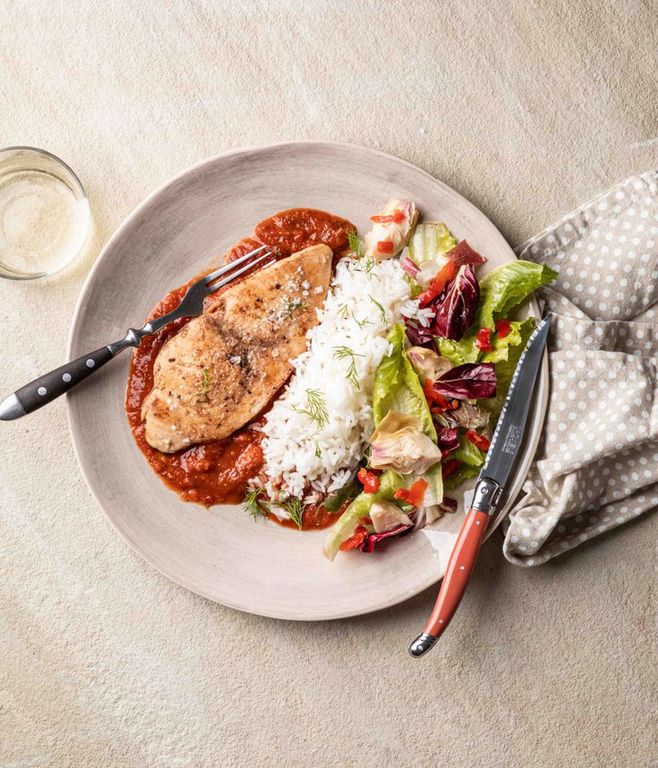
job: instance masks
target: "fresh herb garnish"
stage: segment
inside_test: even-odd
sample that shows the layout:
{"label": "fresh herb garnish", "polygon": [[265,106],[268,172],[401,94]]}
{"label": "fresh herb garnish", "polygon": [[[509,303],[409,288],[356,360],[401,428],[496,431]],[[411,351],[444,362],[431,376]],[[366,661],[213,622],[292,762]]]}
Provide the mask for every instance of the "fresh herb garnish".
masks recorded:
{"label": "fresh herb garnish", "polygon": [[346,346],[337,346],[332,349],[334,358],[339,359],[349,359],[349,365],[345,377],[353,386],[356,390],[360,389],[360,385],[356,368],[355,361],[355,357],[363,357],[363,355],[354,352],[353,350]]}
{"label": "fresh herb garnish", "polygon": [[314,454],[316,458],[321,458],[322,456],[320,446],[317,440],[315,442],[315,447]]}
{"label": "fresh herb garnish", "polygon": [[339,316],[346,320],[350,312],[347,304],[342,304],[338,309],[337,311]]}
{"label": "fresh herb garnish", "polygon": [[204,367],[202,375],[202,385],[201,389],[197,393],[197,402],[202,402],[207,401],[212,383],[209,370]]}
{"label": "fresh herb garnish", "polygon": [[365,255],[365,247],[363,242],[354,229],[347,232],[348,244],[350,250],[355,257],[355,258],[360,259]]}
{"label": "fresh herb garnish", "polygon": [[321,391],[314,389],[306,389],[307,401],[307,409],[292,408],[297,412],[306,416],[317,425],[318,430],[322,429],[329,421],[329,416],[324,396]]}
{"label": "fresh herb garnish", "polygon": [[359,320],[352,312],[352,317],[355,322],[360,328],[364,328],[365,326],[373,324],[368,320]]}
{"label": "fresh herb garnish", "polygon": [[[365,256],[365,255],[359,259],[360,264],[362,265],[365,272],[370,278],[371,274],[376,262],[371,256]],[[380,278],[376,275],[377,279]]]}
{"label": "fresh herb garnish", "polygon": [[382,305],[375,299],[369,294],[370,301],[379,309],[381,316],[382,323],[385,324],[388,322],[386,311]]}
{"label": "fresh herb garnish", "polygon": [[288,497],[278,503],[280,507],[284,509],[288,514],[290,518],[297,526],[300,530],[302,527],[302,519],[304,506],[301,500],[296,497]]}
{"label": "fresh herb garnish", "polygon": [[369,276],[376,263],[374,259],[370,256],[366,256],[364,241],[357,235],[355,231],[348,231],[348,246],[355,259],[361,263],[367,275],[368,273]]}
{"label": "fresh herb garnish", "polygon": [[248,488],[243,501],[243,508],[255,519],[259,516],[267,516],[271,510],[270,505],[266,499],[263,489],[252,486]]}

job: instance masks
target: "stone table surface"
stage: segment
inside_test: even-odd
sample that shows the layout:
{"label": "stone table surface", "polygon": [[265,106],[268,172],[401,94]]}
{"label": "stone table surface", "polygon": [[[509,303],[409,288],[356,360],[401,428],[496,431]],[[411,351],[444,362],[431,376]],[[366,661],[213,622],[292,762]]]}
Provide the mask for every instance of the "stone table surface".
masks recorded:
{"label": "stone table surface", "polygon": [[[206,601],[167,581],[120,542],[86,488],[73,456],[63,401],[38,414],[0,428],[0,767],[47,766],[198,768],[209,766],[580,766],[647,766],[656,765],[655,607],[657,515],[649,515],[536,570],[521,570],[502,559],[499,533],[486,546],[458,617],[431,655],[418,662],[406,656],[406,645],[425,619],[435,590],[379,614],[328,623],[298,624],[245,615]],[[0,142],[41,146],[63,157],[79,172],[92,201],[95,229],[87,254],[76,269],[48,282],[0,284],[0,392],[62,362],[75,303],[86,273],[113,230],[147,194],[174,174],[205,158],[236,147],[296,139],[340,140],[376,147],[418,164],[474,201],[515,245],[614,182],[658,163],[657,21],[651,2],[406,1],[154,2],[10,2],[0,5]]]}

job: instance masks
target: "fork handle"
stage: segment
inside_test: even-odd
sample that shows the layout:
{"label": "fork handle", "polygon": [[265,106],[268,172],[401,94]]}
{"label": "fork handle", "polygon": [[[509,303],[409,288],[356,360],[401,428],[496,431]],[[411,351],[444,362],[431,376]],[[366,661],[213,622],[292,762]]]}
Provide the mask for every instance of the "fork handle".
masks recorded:
{"label": "fork handle", "polygon": [[137,346],[145,332],[131,329],[124,339],[91,352],[65,364],[41,376],[17,390],[0,403],[0,420],[14,420],[32,412],[51,402],[87,378],[129,346]]}

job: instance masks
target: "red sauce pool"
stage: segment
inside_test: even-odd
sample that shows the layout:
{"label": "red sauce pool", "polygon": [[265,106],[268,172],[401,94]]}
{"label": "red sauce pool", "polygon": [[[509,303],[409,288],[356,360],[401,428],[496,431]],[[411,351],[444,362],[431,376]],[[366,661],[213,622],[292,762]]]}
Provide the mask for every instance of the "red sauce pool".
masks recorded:
{"label": "red sauce pool", "polygon": [[[224,440],[213,441],[171,454],[165,454],[153,448],[146,442],[141,414],[142,403],[153,386],[153,367],[161,347],[189,321],[184,319],[171,324],[156,336],[145,338],[133,354],[126,393],[125,408],[135,441],[153,469],[183,500],[210,506],[217,504],[242,502],[249,482],[263,467],[264,461],[260,444],[263,434],[252,427],[263,415]],[[297,208],[280,212],[258,223],[252,235],[239,241],[225,254],[225,261],[230,261],[262,244],[276,248],[281,259],[310,245],[325,243],[331,247],[336,257],[347,248],[347,233],[355,228],[347,220],[313,209]],[[340,514],[327,512],[320,506],[312,505],[303,510],[303,530],[324,528],[332,524]],[[178,305],[189,283],[168,293],[149,315],[149,320],[170,311]],[[271,519],[287,527],[297,527],[292,521],[281,521],[272,514]]]}
{"label": "red sauce pool", "polygon": [[254,236],[258,241],[278,248],[285,256],[313,245],[323,243],[329,246],[336,253],[345,250],[348,241],[347,233],[355,227],[348,221],[319,210],[294,208],[282,211],[260,222],[254,229]]}

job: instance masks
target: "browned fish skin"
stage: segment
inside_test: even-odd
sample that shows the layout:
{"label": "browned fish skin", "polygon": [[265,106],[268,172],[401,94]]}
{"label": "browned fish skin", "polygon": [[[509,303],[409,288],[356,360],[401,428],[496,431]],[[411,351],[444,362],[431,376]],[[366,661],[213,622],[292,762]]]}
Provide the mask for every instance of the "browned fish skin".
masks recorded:
{"label": "browned fish skin", "polygon": [[194,444],[227,437],[253,418],[264,408],[293,371],[290,361],[306,350],[306,334],[317,322],[317,310],[325,300],[331,275],[332,251],[327,245],[317,245],[305,249],[256,273],[225,292],[202,316],[191,321],[161,349],[154,366],[154,386],[142,405],[146,441],[153,447],[165,453],[171,453]]}

